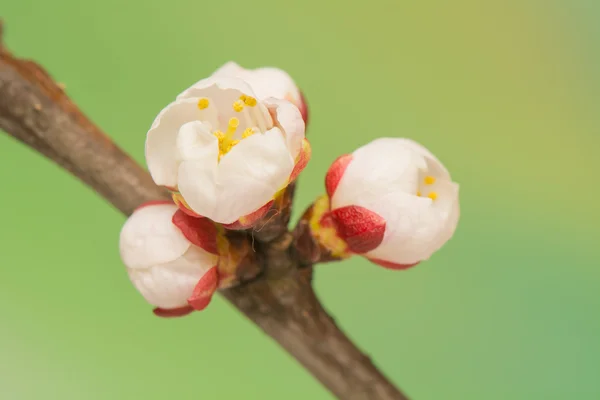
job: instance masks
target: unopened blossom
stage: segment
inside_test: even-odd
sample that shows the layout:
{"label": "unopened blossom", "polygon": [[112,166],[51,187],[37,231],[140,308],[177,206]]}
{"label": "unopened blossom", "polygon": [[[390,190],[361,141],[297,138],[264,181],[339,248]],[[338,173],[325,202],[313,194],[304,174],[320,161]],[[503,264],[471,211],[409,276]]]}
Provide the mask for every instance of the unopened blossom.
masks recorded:
{"label": "unopened blossom", "polygon": [[229,67],[214,76],[200,81],[182,93],[158,115],[147,135],[146,146],[146,161],[154,182],[172,191],[174,201],[190,215],[206,217],[231,228],[249,228],[267,213],[275,200],[305,167],[310,157],[310,146],[305,138],[305,124],[298,108],[289,101],[272,97],[264,98],[258,96],[254,89],[263,96],[276,94],[274,88],[270,93],[267,79],[262,86],[255,82],[251,85],[243,79],[224,76]]}
{"label": "unopened blossom", "polygon": [[326,188],[330,203],[330,211],[322,221],[326,227],[328,221],[332,223],[339,237],[346,245],[345,251],[362,255],[375,263],[391,269],[405,269],[427,259],[453,236],[459,219],[458,184],[453,182],[449,173],[440,161],[425,148],[412,140],[396,138],[381,138],[337,159],[330,168],[326,177]]}
{"label": "unopened blossom", "polygon": [[159,202],[146,204],[134,211],[123,226],[120,236],[120,254],[131,281],[147,302],[156,307],[155,313],[161,316],[174,316],[185,315],[194,309],[202,311],[210,302],[213,294],[218,287],[216,232],[213,224],[205,219],[193,218],[195,226],[191,227],[187,221],[190,217],[181,212],[176,206],[170,203]]}

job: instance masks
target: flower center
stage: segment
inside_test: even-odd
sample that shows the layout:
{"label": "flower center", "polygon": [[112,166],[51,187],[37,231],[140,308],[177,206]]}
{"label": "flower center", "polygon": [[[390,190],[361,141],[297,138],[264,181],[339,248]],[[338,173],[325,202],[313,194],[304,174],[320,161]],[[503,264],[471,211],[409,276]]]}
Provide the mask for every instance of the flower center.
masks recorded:
{"label": "flower center", "polygon": [[[227,125],[225,129],[218,129],[211,133],[218,139],[219,152],[218,159],[219,161],[236,145],[242,140],[249,137],[258,132],[264,133],[267,129],[267,123],[260,107],[257,107],[258,102],[254,97],[243,94],[232,103],[232,109],[235,114],[227,119]],[[201,110],[207,110],[211,105],[210,99],[206,98],[201,98],[198,102],[198,108]],[[225,110],[216,110],[221,118],[225,117],[232,112]]]}
{"label": "flower center", "polygon": [[418,189],[417,190],[416,195],[420,197],[427,197],[435,201],[438,197],[438,193],[436,190],[436,182],[438,181],[436,177],[429,175],[423,177],[419,177]]}

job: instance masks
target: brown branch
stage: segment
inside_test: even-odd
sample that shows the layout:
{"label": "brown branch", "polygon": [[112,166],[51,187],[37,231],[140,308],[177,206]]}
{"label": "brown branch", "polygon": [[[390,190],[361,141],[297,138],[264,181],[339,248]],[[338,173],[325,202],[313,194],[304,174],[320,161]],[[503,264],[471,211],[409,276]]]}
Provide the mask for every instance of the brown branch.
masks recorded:
{"label": "brown branch", "polygon": [[[221,292],[227,299],[293,356],[339,399],[400,400],[407,399],[340,330],[322,307],[311,286],[312,267],[301,269],[291,234],[287,231],[278,237],[256,243],[264,264],[264,272],[259,279]],[[167,198],[165,192],[154,185],[149,175],[88,120],[45,71],[35,63],[15,58],[0,44],[0,128],[68,170],[96,191],[127,216],[135,207],[146,201]]]}

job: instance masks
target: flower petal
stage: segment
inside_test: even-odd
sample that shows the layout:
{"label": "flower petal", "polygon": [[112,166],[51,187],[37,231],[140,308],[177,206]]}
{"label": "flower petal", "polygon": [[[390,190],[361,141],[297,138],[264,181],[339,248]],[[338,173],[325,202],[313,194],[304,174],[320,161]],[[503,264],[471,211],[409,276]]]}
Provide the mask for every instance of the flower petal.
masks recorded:
{"label": "flower petal", "polygon": [[171,201],[167,200],[151,200],[153,201],[146,202],[138,206],[134,211],[136,211],[142,208],[150,206],[159,205],[171,205],[172,203]]}
{"label": "flower petal", "polygon": [[378,205],[370,210],[380,213],[386,221],[386,230],[384,238],[380,246],[365,255],[370,258],[401,264],[413,264],[427,259],[447,241],[451,235],[447,226],[447,218],[437,210],[431,199],[399,193],[381,199]]}
{"label": "flower petal", "polygon": [[289,182],[293,182],[304,169],[307,165],[310,160],[312,154],[312,150],[309,141],[305,138],[302,143],[302,148],[299,155],[296,158],[294,168],[289,178]]}
{"label": "flower petal", "polygon": [[177,178],[179,155],[177,147],[177,139],[180,127],[186,123],[192,121],[200,120],[203,112],[197,108],[197,99],[187,99],[174,102],[165,107],[156,118],[147,134],[145,148],[145,155],[149,171],[155,183],[159,185],[168,186],[177,186]]}
{"label": "flower petal", "polygon": [[326,174],[325,183],[327,195],[331,198],[334,194],[345,171],[353,158],[353,154],[346,154],[337,158],[332,164]]}
{"label": "flower petal", "polygon": [[140,208],[131,215],[122,228],[120,235],[120,254],[125,265],[129,268],[143,268],[172,261],[183,255],[190,248],[190,243],[176,227],[170,222],[177,208],[174,204],[158,204]]}
{"label": "flower petal", "polygon": [[218,285],[218,276],[217,267],[213,266],[203,275],[196,285],[191,295],[188,299],[188,304],[196,310],[201,311],[207,307],[211,301],[212,297],[216,290]]}
{"label": "flower petal", "polygon": [[332,208],[350,205],[358,205],[372,209],[369,205],[378,203],[380,197],[390,193],[399,191],[412,194],[417,193],[418,173],[420,167],[425,167],[425,162],[418,154],[393,140],[378,139],[352,153],[352,160],[346,168],[331,199]]}
{"label": "flower petal", "polygon": [[[219,188],[218,201],[210,214],[202,214],[219,223],[227,224],[232,223],[241,217],[252,213],[271,201],[278,190],[284,186],[294,166],[294,161],[287,148],[281,132],[278,128],[274,128],[263,134],[255,134],[243,140],[221,159],[218,174],[218,184]],[[196,211],[195,206],[188,200],[191,207]],[[182,187],[182,192],[187,199]]]}
{"label": "flower petal", "polygon": [[172,318],[185,316],[193,312],[195,310],[191,306],[187,305],[181,307],[169,309],[165,309],[157,307],[152,311],[156,316],[164,318]]}
{"label": "flower petal", "polygon": [[190,242],[210,253],[218,255],[217,242],[217,230],[213,222],[206,218],[196,218],[188,215],[183,210],[179,209],[173,216],[172,220],[173,224],[177,227]]}
{"label": "flower petal", "polygon": [[199,81],[187,89],[177,96],[177,100],[193,98],[203,98],[220,99],[224,97],[228,99],[224,101],[231,104],[240,96],[240,93],[250,96],[256,97],[250,85],[241,79],[233,77],[209,77]]}
{"label": "flower petal", "polygon": [[222,225],[227,229],[234,230],[238,230],[247,229],[251,227],[264,217],[271,208],[275,200],[271,200],[263,206],[257,210],[247,215],[241,217],[236,221],[232,223]]}
{"label": "flower petal", "polygon": [[211,124],[204,122],[194,121],[183,124],[178,132],[176,143],[179,154],[181,160],[203,160],[214,155],[216,149],[218,155],[218,138],[211,133]]}
{"label": "flower petal", "polygon": [[419,264],[419,262],[418,262],[411,264],[397,264],[392,262],[371,258],[367,258],[370,262],[374,263],[387,269],[396,270],[405,270],[413,267]]}
{"label": "flower petal", "polygon": [[171,309],[185,306],[197,283],[204,274],[217,263],[218,257],[209,253],[198,247],[192,245],[183,256],[171,262],[146,268],[129,268],[128,272],[132,282],[148,303],[163,309]]}
{"label": "flower petal", "polygon": [[274,97],[280,99],[290,98],[295,105],[299,106],[301,99],[299,91],[291,76],[284,71],[280,69],[272,67],[266,67],[255,69],[246,69],[233,62],[228,62],[212,74],[211,78],[238,78],[243,80],[251,86],[259,99],[265,99],[269,97]]}
{"label": "flower petal", "polygon": [[235,62],[229,61],[222,66],[217,69],[211,76],[211,78],[224,78],[239,77],[243,79],[242,75],[249,71]]}
{"label": "flower petal", "polygon": [[259,98],[264,99],[271,97],[282,99],[289,99],[298,107],[301,103],[300,93],[297,86],[291,76],[284,71],[280,69],[272,67],[264,67],[253,70],[255,71],[245,79],[252,87]]}
{"label": "flower petal", "polygon": [[275,125],[281,129],[285,136],[288,148],[293,158],[296,159],[302,148],[302,142],[305,137],[305,124],[301,114],[298,108],[288,101],[274,98],[270,98],[263,101],[269,111]]}
{"label": "flower petal", "polygon": [[193,211],[202,216],[209,217],[214,214],[218,204],[218,196],[217,173],[219,149],[217,145],[210,147],[209,151],[203,154],[203,158],[182,162],[179,167],[178,179],[179,191],[187,204]]}
{"label": "flower petal", "polygon": [[381,138],[385,141],[389,140],[394,141],[401,145],[411,149],[425,158],[427,162],[427,168],[431,171],[433,175],[437,175],[445,179],[450,180],[450,175],[448,171],[444,165],[440,162],[438,158],[433,155],[430,151],[420,144],[412,140],[404,138]]}

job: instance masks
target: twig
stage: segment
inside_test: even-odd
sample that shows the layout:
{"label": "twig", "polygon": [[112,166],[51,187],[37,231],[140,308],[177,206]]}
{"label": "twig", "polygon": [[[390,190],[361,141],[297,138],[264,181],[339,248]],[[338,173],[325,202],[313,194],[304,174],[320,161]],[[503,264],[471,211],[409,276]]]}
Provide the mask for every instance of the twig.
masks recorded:
{"label": "twig", "polygon": [[[264,273],[256,280],[221,292],[227,299],[293,356],[339,399],[400,400],[407,399],[339,329],[320,304],[311,286],[312,268],[299,269],[300,265],[294,246],[292,235],[287,231],[274,239],[256,244],[264,264]],[[14,58],[0,43],[0,128],[68,170],[88,185],[125,214],[129,215],[135,207],[146,201],[169,198],[163,190],[155,186],[148,174],[85,117],[75,104],[40,66],[32,62]],[[2,35],[0,22],[0,40]]]}

